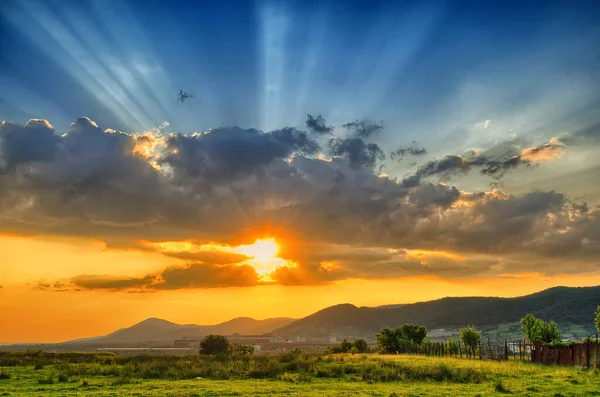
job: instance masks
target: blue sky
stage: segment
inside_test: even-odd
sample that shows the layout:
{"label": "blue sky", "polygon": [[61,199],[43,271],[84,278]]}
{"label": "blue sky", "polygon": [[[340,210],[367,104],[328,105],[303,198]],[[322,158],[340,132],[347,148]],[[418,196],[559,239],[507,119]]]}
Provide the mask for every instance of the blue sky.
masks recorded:
{"label": "blue sky", "polygon": [[[454,129],[488,119],[507,126],[512,122],[533,130],[549,122],[565,123],[599,101],[598,4],[592,1],[517,2],[507,1],[433,1],[420,2],[314,1],[199,2],[179,1],[164,2],[46,1],[18,1],[2,4],[0,71],[3,80],[1,119],[24,121],[33,117],[45,117],[64,130],[75,117],[86,115],[107,127],[139,132],[168,120],[176,131],[188,132],[232,124],[268,130],[302,123],[307,112],[322,114],[333,124],[364,117],[384,121],[386,129],[385,141],[395,144],[404,138],[434,141]],[[175,101],[179,88],[193,93],[196,99],[182,106]],[[569,123],[586,123],[580,118]]]}

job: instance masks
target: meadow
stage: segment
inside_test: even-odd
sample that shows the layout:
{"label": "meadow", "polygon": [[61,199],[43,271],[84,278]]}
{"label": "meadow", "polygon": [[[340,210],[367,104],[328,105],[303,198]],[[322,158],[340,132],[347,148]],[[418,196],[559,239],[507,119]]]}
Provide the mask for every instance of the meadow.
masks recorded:
{"label": "meadow", "polygon": [[118,356],[113,354],[28,352],[22,353],[0,353],[0,396],[34,395],[39,396],[268,396],[274,395],[299,396],[456,396],[491,396],[495,395],[538,396],[600,396],[600,369],[588,370],[569,367],[542,366],[520,361],[496,362],[475,360],[403,355],[351,354],[331,355],[311,355],[290,353],[275,355],[246,355],[238,357],[192,356]]}

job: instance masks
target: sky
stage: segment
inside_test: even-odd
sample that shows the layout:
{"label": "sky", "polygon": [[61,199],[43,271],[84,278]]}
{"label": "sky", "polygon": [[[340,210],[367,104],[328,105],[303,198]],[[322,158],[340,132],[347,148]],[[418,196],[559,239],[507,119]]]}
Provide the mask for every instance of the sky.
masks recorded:
{"label": "sky", "polygon": [[520,296],[558,285],[600,285],[600,24],[600,3],[593,1],[291,1],[187,1],[15,0],[0,3],[0,161],[0,342],[52,342],[104,334],[153,316],[180,323],[213,324],[239,316],[299,318],[339,302],[370,306],[431,300],[447,296]]}

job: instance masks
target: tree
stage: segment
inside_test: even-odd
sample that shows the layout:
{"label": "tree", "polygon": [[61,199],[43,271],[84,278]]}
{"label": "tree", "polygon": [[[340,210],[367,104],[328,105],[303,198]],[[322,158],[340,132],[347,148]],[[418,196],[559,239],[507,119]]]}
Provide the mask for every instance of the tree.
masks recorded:
{"label": "tree", "polygon": [[377,344],[380,351],[384,353],[396,353],[399,347],[397,335],[395,330],[391,328],[387,327],[382,329],[376,336]]}
{"label": "tree", "polygon": [[403,324],[400,328],[401,331],[407,339],[411,341],[415,344],[420,345],[425,338],[427,334],[427,329],[423,326],[415,324]]}
{"label": "tree", "polygon": [[390,328],[385,328],[381,330],[379,334],[377,334],[377,344],[381,352],[385,353],[392,354],[400,352],[405,352],[413,346],[415,342],[407,337],[402,328],[402,327],[394,329]]}
{"label": "tree", "polygon": [[343,353],[347,353],[350,352],[350,351],[353,346],[353,344],[345,339],[344,338],[340,346],[341,350]]}
{"label": "tree", "polygon": [[521,324],[521,328],[523,332],[530,341],[533,342],[539,341],[546,344],[557,344],[562,342],[562,335],[556,323],[552,321],[548,323],[538,318],[531,314],[527,314],[520,320]]}
{"label": "tree", "polygon": [[211,355],[226,355],[229,351],[229,347],[230,343],[228,339],[224,336],[220,335],[208,335],[200,342],[199,351],[200,354]]}
{"label": "tree", "polygon": [[597,331],[600,332],[600,306],[599,304],[595,313],[595,326]]}
{"label": "tree", "polygon": [[543,343],[552,344],[558,344],[562,343],[562,334],[558,328],[557,324],[553,321],[548,323],[544,322],[541,330],[540,339]]}
{"label": "tree", "polygon": [[460,338],[469,351],[474,355],[481,339],[481,333],[477,331],[474,326],[468,326],[465,328],[460,329]]}
{"label": "tree", "polygon": [[520,321],[521,325],[521,329],[528,340],[533,343],[538,340],[540,340],[541,330],[543,326],[543,321],[532,314],[526,314]]}
{"label": "tree", "polygon": [[228,350],[228,354],[231,356],[241,356],[252,355],[254,352],[254,346],[235,343],[230,343],[229,346]]}
{"label": "tree", "polygon": [[366,353],[368,350],[368,346],[367,342],[363,339],[356,339],[354,343],[354,347],[355,347],[358,353]]}

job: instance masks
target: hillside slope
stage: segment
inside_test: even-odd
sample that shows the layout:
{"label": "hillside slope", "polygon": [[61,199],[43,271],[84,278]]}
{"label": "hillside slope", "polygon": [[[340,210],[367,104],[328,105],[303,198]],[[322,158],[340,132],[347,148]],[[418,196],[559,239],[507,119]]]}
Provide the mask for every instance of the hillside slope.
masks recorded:
{"label": "hillside slope", "polygon": [[383,307],[358,307],[351,305],[338,305],[327,308],[276,330],[275,333],[283,337],[294,338],[298,336],[310,338],[320,338],[329,336],[344,337],[354,336],[359,337],[372,337],[384,326],[397,327],[404,323],[415,323],[423,325],[430,329],[455,329],[471,323],[482,329],[491,329],[500,325],[518,322],[523,315],[531,313],[547,321],[553,320],[563,327],[579,327],[584,332],[593,333],[593,314],[600,301],[600,286],[575,288],[561,287],[553,288],[529,295],[515,298],[465,297],[457,298],[445,298],[433,301],[399,305],[387,305]]}
{"label": "hillside slope", "polygon": [[65,343],[69,344],[110,345],[114,347],[125,346],[138,346],[142,345],[155,346],[161,345],[168,346],[172,345],[174,340],[186,338],[201,338],[209,334],[218,334],[227,335],[236,333],[243,334],[265,334],[291,323],[295,319],[287,318],[273,318],[261,320],[245,317],[240,317],[215,325],[196,325],[192,324],[182,325],[155,318],[149,318],[130,327],[120,329],[104,336],[74,340]]}

